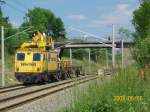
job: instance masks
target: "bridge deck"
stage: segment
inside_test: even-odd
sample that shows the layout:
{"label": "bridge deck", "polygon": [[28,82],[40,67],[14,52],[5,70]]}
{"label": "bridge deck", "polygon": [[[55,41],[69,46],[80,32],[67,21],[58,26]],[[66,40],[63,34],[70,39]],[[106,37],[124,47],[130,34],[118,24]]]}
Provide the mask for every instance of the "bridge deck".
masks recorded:
{"label": "bridge deck", "polygon": [[[110,42],[98,43],[100,42],[82,42],[80,43],[74,43],[68,44],[56,43],[55,46],[58,47],[59,46],[60,47],[61,45],[61,48],[112,48],[112,43]],[[135,43],[131,42],[124,42],[124,48],[128,48],[130,47]],[[117,48],[121,48],[121,42],[115,42],[115,47]]]}

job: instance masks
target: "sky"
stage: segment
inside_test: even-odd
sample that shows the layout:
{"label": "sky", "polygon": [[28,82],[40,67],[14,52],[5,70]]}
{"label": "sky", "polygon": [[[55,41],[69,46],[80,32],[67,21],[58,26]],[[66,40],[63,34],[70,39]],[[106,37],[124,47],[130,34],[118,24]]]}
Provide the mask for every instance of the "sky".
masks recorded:
{"label": "sky", "polygon": [[11,22],[14,26],[18,26],[23,22],[25,15],[26,12],[27,14],[28,9],[32,9],[35,7],[40,7],[48,9],[54,12],[56,16],[60,17],[63,21],[65,25],[67,33],[67,36],[70,37],[84,36],[87,34],[85,33],[81,33],[77,31],[73,30],[70,30],[70,27],[81,30],[85,32],[91,33],[98,36],[105,37],[110,36],[112,33],[112,24],[116,24],[115,25],[116,30],[122,27],[126,28],[130,30],[134,30],[133,26],[132,26],[131,22],[133,15],[133,11],[139,8],[139,0],[5,0],[6,4],[2,6],[2,9],[5,16],[9,16],[9,18]]}

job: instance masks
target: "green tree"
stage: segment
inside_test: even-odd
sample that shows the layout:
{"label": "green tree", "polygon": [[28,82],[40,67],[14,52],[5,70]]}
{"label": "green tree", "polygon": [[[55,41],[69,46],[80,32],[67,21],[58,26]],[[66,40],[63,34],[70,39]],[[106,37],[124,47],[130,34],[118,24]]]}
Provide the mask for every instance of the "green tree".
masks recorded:
{"label": "green tree", "polygon": [[132,32],[125,28],[121,27],[120,27],[118,31],[118,34],[122,37],[119,39],[123,38],[121,39],[128,40],[132,40],[133,39],[132,34]]}
{"label": "green tree", "polygon": [[64,38],[65,38],[66,33],[65,30],[64,25],[61,19],[61,18],[55,16],[54,13],[47,9],[37,7],[31,10],[28,10],[28,13],[26,13],[25,19],[22,25],[23,27],[32,26],[36,29],[34,30],[43,31],[41,32],[46,32],[50,35],[54,37],[55,39]]}
{"label": "green tree", "polygon": [[136,30],[137,35],[138,35],[142,38],[146,38],[150,30],[150,0],[144,0],[142,4],[141,4],[139,9],[135,11],[134,10],[133,20],[133,24]]}
{"label": "green tree", "polygon": [[135,27],[136,32],[135,32],[133,36],[134,36],[135,48],[134,46],[133,55],[134,59],[135,59],[139,66],[141,68],[139,73],[143,76],[145,76],[145,68],[149,67],[150,63],[150,0],[143,0],[141,3],[140,7],[135,12],[134,10],[133,20],[133,24]]}
{"label": "green tree", "polygon": [[88,52],[84,49],[77,49],[73,50],[73,58],[75,58],[81,60],[83,60],[86,56],[87,58]]}

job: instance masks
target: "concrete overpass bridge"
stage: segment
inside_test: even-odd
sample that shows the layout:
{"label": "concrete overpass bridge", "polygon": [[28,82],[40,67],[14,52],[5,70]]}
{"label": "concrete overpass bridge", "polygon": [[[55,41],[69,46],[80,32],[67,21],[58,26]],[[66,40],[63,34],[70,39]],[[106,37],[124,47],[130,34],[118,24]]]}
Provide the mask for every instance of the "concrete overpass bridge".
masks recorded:
{"label": "concrete overpass bridge", "polygon": [[[114,50],[113,51],[113,46],[112,42],[102,42],[104,43],[96,42],[74,42],[74,43],[72,42],[71,44],[71,42],[67,44],[63,43],[55,43],[55,48],[58,48],[60,50],[59,53],[59,55],[60,59],[63,53],[64,49],[69,49],[70,51],[70,59],[72,64],[72,49],[87,48],[89,48],[88,52],[89,60],[89,66],[90,66],[91,61],[91,50],[89,49],[96,48],[100,48],[98,49],[104,48],[108,48],[112,49],[112,55],[111,53],[112,57],[112,64],[114,68],[115,62],[115,57],[114,59],[115,55]],[[124,48],[128,49],[129,48],[133,46],[135,44],[132,42],[126,42],[122,43],[121,41],[118,41],[114,43],[115,48],[121,48],[122,54],[122,67],[124,64]],[[108,54],[106,49],[106,57],[108,57]],[[89,69],[91,68],[89,67]]]}
{"label": "concrete overpass bridge", "polygon": [[[96,42],[82,42],[78,43],[80,42],[68,43],[70,44],[61,43],[57,42],[55,45],[56,49],[58,47],[62,49],[66,49],[73,48],[71,49],[80,48],[112,48],[112,42],[102,42],[104,43]],[[129,48],[133,46],[135,44],[132,42],[124,42],[123,44],[123,48]],[[115,42],[115,48],[121,48],[122,47],[122,43],[120,41],[116,41],[118,42]]]}

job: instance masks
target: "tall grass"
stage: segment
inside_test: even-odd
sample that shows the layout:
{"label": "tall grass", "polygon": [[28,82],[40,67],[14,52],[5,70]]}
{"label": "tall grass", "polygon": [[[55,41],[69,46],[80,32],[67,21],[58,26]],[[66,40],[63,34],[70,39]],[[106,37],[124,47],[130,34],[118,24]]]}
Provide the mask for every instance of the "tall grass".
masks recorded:
{"label": "tall grass", "polygon": [[[135,66],[131,66],[123,70],[119,70],[115,75],[110,82],[106,82],[100,85],[98,84],[89,87],[89,88],[87,92],[82,94],[79,99],[81,100],[75,101],[74,106],[67,109],[63,112],[150,112],[150,84],[149,80],[145,81],[140,80],[138,77],[137,73],[137,69]],[[126,96],[126,98],[129,96],[133,96],[134,98],[137,96],[141,96],[145,99],[140,100],[136,99],[137,100],[127,100],[127,99],[123,101],[114,101],[114,96]]]}
{"label": "tall grass", "polygon": [[[5,86],[16,84],[17,82],[14,76],[14,63],[15,65],[14,60],[15,56],[13,55],[8,54],[8,52],[5,52]],[[1,80],[2,82],[1,78],[3,77],[0,77],[0,87],[1,85]]]}

